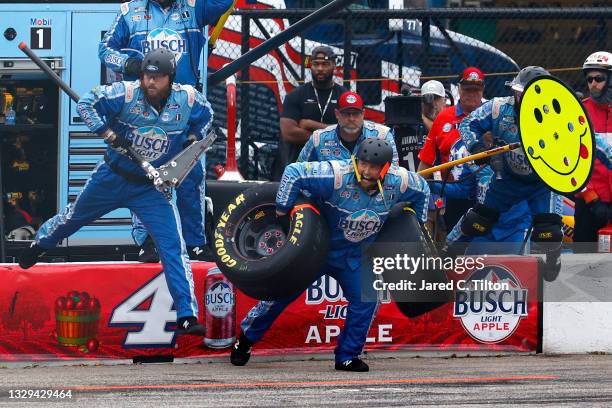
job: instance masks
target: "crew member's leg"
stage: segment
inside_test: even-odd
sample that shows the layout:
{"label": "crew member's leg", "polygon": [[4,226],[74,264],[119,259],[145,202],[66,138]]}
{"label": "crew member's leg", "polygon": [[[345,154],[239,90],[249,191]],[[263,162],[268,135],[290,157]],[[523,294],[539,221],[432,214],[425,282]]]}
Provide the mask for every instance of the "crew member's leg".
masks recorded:
{"label": "crew member's leg", "polygon": [[205,225],[205,161],[204,156],[200,161],[191,171],[186,178],[176,190],[177,204],[182,225],[183,237],[186,243],[190,260],[211,260],[211,256],[210,252],[206,246]]}
{"label": "crew member's leg", "polygon": [[19,263],[22,268],[26,269],[34,265],[45,250],[53,248],[63,239],[71,235],[83,226],[116,208],[121,207],[121,200],[125,186],[125,182],[122,178],[111,171],[109,167],[104,164],[99,164],[75,201],[64,208],[64,210],[45,222],[40,228],[32,245],[21,253]]}
{"label": "crew member's leg", "polygon": [[180,222],[176,206],[173,202],[166,199],[163,194],[156,190],[150,185],[133,186],[127,205],[141,220],[154,240],[159,252],[167,284],[177,310],[177,322],[179,326],[178,330],[193,334],[203,334],[203,327],[197,323],[198,307],[194,289],[194,283],[191,268],[182,236]]}
{"label": "crew member's leg", "polygon": [[347,268],[342,270],[336,269],[330,271],[331,275],[337,279],[343,291],[344,296],[348,301],[347,312],[344,327],[338,339],[337,346],[334,351],[336,364],[336,369],[350,371],[368,371],[370,367],[358,358],[362,352],[371,324],[376,314],[378,306],[373,288],[367,284],[369,277],[361,275],[359,269],[353,269],[349,267],[347,261]]}

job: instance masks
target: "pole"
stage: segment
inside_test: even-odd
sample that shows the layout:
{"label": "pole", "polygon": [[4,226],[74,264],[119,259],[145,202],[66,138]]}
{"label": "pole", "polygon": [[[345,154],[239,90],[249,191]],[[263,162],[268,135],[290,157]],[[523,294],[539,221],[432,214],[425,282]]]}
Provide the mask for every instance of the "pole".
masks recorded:
{"label": "pole", "polygon": [[279,47],[303,31],[322,20],[329,17],[354,2],[356,0],[335,0],[302,19],[285,30],[228,64],[218,71],[209,76],[208,81],[209,87],[221,82],[228,78],[228,77],[244,68],[274,49]]}
{"label": "pole", "polygon": [[514,143],[506,145],[482,152],[459,159],[455,160],[436,166],[419,171],[417,174],[423,176],[452,167],[457,165],[476,160],[496,155],[510,151],[520,147],[520,143]]}

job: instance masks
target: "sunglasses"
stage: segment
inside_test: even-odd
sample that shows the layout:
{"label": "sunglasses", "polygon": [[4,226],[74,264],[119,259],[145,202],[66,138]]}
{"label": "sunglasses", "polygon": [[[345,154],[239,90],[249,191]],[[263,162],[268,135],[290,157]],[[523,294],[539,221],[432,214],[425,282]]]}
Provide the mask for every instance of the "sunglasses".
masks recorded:
{"label": "sunglasses", "polygon": [[605,81],[607,77],[603,76],[587,76],[586,79],[587,83],[591,83],[594,81],[598,83],[601,83]]}

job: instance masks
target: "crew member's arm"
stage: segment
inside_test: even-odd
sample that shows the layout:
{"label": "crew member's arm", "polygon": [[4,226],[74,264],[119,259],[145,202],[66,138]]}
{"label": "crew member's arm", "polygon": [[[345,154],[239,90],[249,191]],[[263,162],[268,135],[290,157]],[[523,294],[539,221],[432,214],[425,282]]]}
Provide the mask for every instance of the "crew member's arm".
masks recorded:
{"label": "crew member's arm", "polygon": [[402,179],[407,178],[407,183],[402,183],[402,186],[400,190],[401,195],[398,201],[401,202],[410,202],[411,206],[415,212],[418,219],[424,224],[427,220],[427,215],[430,196],[430,190],[424,178],[415,173],[402,168],[401,169],[407,173],[402,175]]}
{"label": "crew member's arm", "polygon": [[296,162],[301,162],[318,161],[317,150],[315,146],[315,138],[319,138],[318,134],[313,133],[308,140],[301,150]]}
{"label": "crew member's arm", "polygon": [[219,19],[233,4],[233,0],[197,0],[195,7],[197,22],[199,27],[203,27],[207,25],[214,25]]}
{"label": "crew member's arm", "polygon": [[110,143],[111,141],[107,139],[112,131],[108,125],[109,120],[119,114],[125,102],[125,84],[122,82],[116,82],[111,85],[98,86],[91,91],[83,95],[77,104],[77,110],[86,125],[90,130],[103,137]]}
{"label": "crew member's arm", "polygon": [[335,178],[333,168],[330,162],[325,161],[323,162],[305,162],[289,164],[285,169],[280,183],[276,198],[276,202],[277,214],[282,215],[286,214],[294,205],[302,190],[310,192],[311,197],[326,199],[330,197],[334,190],[334,182]]}
{"label": "crew member's arm", "polygon": [[299,125],[299,121],[301,117],[301,104],[300,95],[295,91],[294,91],[286,95],[282,110],[280,121],[281,136],[283,141],[287,143],[300,144],[306,143],[312,132],[302,128]]}
{"label": "crew member's arm", "polygon": [[185,88],[188,93],[192,93],[187,100],[193,100],[193,104],[191,108],[190,116],[188,122],[189,126],[188,135],[190,139],[195,137],[195,139],[200,140],[204,138],[209,130],[213,122],[213,111],[210,104],[206,99],[204,95],[193,88],[190,86]]}
{"label": "crew member's arm", "polygon": [[121,5],[121,8],[114,21],[102,40],[99,44],[98,53],[100,59],[102,63],[113,71],[134,76],[138,75],[140,68],[140,60],[136,58],[131,58],[128,54],[121,51],[121,49],[126,48],[129,43],[130,33],[129,27],[125,17],[129,10],[129,3],[126,2]]}
{"label": "crew member's arm", "polygon": [[462,120],[459,126],[459,133],[468,151],[472,154],[487,150],[485,133],[492,132],[493,128],[492,110],[495,99],[486,102],[475,110]]}
{"label": "crew member's arm", "polygon": [[323,129],[331,125],[327,124],[313,120],[309,119],[300,119],[298,122],[298,126],[301,128],[306,130],[310,132],[314,132],[314,131],[319,129]]}
{"label": "crew member's arm", "polygon": [[612,145],[605,139],[603,135],[599,133],[595,133],[595,154],[598,159],[608,167],[608,169],[612,169]]}

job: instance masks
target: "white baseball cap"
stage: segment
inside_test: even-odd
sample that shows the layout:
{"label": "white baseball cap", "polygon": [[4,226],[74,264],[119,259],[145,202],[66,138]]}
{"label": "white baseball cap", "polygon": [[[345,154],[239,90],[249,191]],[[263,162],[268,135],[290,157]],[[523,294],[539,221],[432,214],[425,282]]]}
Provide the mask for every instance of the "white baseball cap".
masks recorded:
{"label": "white baseball cap", "polygon": [[423,96],[429,94],[433,94],[441,97],[445,97],[445,90],[443,84],[440,82],[435,80],[431,80],[424,83],[421,88],[421,95]]}

